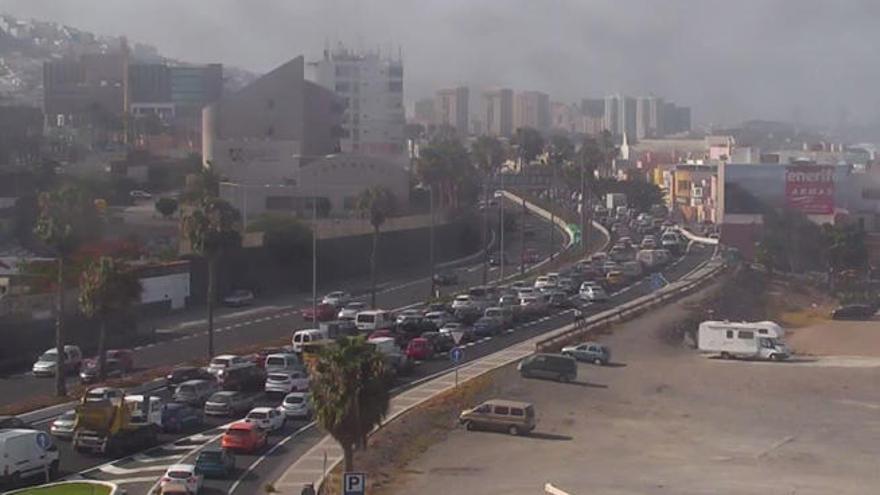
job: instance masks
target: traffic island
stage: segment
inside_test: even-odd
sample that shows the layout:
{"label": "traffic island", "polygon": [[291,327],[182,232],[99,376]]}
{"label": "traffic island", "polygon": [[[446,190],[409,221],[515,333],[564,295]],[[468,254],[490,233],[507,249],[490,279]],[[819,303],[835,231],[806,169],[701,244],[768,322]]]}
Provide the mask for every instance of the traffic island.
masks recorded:
{"label": "traffic island", "polygon": [[115,484],[104,482],[92,481],[88,482],[80,481],[74,481],[70,482],[61,482],[9,492],[5,492],[9,495],[116,495],[122,493]]}

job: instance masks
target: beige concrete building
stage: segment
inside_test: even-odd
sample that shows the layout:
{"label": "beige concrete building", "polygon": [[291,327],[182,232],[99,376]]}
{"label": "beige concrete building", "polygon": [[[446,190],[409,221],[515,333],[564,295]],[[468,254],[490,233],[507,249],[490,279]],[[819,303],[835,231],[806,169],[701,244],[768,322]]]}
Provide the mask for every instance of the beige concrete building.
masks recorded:
{"label": "beige concrete building", "polygon": [[500,88],[483,91],[482,118],[485,126],[484,133],[490,136],[501,137],[510,137],[513,133],[513,90],[505,88]]}
{"label": "beige concrete building", "polygon": [[460,136],[467,136],[469,132],[469,91],[467,87],[456,87],[458,88],[442,89],[437,91],[434,101],[434,117],[436,125],[447,125],[453,127]]}
{"label": "beige concrete building", "polygon": [[212,166],[222,178],[221,196],[241,210],[245,222],[264,212],[275,212],[311,216],[312,205],[316,200],[322,215],[341,216],[352,208],[354,199],[367,187],[381,185],[388,187],[404,204],[408,198],[408,174],[400,160],[339,153],[339,137],[341,129],[343,106],[333,92],[304,79],[304,58],[297,57],[272,71],[238,92],[225,96],[219,101],[203,110],[203,155],[206,165]]}

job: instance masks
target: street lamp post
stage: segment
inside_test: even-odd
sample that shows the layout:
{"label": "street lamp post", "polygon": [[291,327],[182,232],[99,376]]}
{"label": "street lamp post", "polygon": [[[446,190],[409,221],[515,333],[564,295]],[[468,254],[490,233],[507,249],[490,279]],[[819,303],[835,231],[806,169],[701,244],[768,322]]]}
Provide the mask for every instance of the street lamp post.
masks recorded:
{"label": "street lamp post", "polygon": [[483,285],[486,285],[488,281],[488,263],[489,259],[488,242],[488,236],[487,232],[488,228],[489,188],[488,184],[484,180],[483,187],[483,191],[482,220],[481,245],[484,254],[482,268],[482,281]]}
{"label": "street lamp post", "polygon": [[[499,197],[500,217],[500,249],[499,264],[500,268],[499,275],[499,280],[504,280],[505,257],[504,259],[505,249],[504,245],[505,237],[504,212],[504,198],[503,193],[500,199]],[[500,174],[500,190],[504,192],[504,175],[502,171]]]}
{"label": "street lamp post", "polygon": [[430,218],[429,241],[429,252],[430,274],[431,281],[430,286],[431,291],[430,296],[432,299],[436,295],[435,272],[435,215],[434,202],[433,185],[428,185],[429,197]]}
{"label": "street lamp post", "polygon": [[312,292],[313,314],[313,325],[316,329],[318,327],[317,300],[317,230],[318,226],[317,219],[317,197],[312,197],[313,222],[312,231]]}

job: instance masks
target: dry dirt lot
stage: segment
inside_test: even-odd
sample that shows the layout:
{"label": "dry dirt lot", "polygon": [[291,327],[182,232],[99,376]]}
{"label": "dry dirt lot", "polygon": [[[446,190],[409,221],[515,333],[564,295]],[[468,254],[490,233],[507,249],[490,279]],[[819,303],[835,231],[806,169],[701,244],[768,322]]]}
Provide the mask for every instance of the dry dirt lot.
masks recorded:
{"label": "dry dirt lot", "polygon": [[571,493],[632,494],[872,494],[880,488],[880,441],[880,388],[877,368],[850,363],[845,367],[830,361],[791,363],[765,363],[715,360],[697,355],[694,350],[665,343],[658,335],[684,315],[683,304],[676,304],[623,325],[603,340],[612,346],[616,366],[580,365],[578,383],[567,384],[521,379],[512,367],[499,372],[492,387],[499,397],[534,402],[539,422],[532,436],[516,437],[490,432],[467,432],[458,427],[415,458],[381,493],[434,495],[463,494],[537,494],[547,481]]}

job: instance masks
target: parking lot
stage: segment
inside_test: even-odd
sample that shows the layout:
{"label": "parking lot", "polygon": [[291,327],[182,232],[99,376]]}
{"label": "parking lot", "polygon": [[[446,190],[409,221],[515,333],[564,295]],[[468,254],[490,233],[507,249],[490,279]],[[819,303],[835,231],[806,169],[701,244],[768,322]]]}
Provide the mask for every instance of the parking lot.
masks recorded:
{"label": "parking lot", "polygon": [[781,494],[873,494],[880,482],[877,469],[880,398],[875,360],[855,362],[818,358],[788,364],[713,360],[699,355],[692,349],[665,344],[657,334],[685,314],[681,302],[621,326],[603,341],[612,347],[614,365],[606,367],[580,363],[578,381],[569,384],[523,379],[510,367],[497,378],[498,397],[535,403],[538,427],[531,436],[515,437],[504,434],[454,429],[443,443],[431,446],[385,492],[430,494],[467,493],[539,494],[547,481],[570,493]]}

